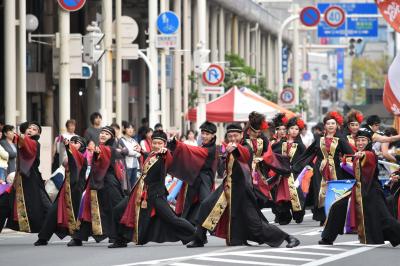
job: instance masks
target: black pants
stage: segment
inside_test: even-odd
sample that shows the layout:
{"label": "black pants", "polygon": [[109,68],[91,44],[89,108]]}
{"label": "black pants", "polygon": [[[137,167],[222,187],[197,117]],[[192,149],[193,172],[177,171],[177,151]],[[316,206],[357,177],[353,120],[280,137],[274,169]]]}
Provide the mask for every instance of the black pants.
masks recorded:
{"label": "black pants", "polygon": [[288,237],[288,234],[280,229],[276,226],[268,223],[267,221],[263,219],[260,212],[256,209],[255,205],[252,201],[245,199],[242,203],[241,209],[245,219],[246,230],[249,236],[249,240],[254,241],[259,243],[263,243],[267,244],[272,247],[277,247],[281,245],[284,240]]}
{"label": "black pants", "polygon": [[331,206],[326,224],[321,236],[324,239],[331,242],[335,241],[335,240],[339,234],[343,234],[343,229],[345,225],[347,212],[347,207],[349,199],[349,197],[344,198],[337,201]]}
{"label": "black pants", "polygon": [[46,218],[38,235],[38,238],[41,239],[49,241],[53,234],[56,230],[57,226],[57,212],[58,198],[53,204],[49,210],[47,214]]}
{"label": "black pants", "polygon": [[10,205],[10,197],[8,193],[5,193],[0,196],[0,234],[2,230],[8,217],[10,216],[10,210],[11,212]]}

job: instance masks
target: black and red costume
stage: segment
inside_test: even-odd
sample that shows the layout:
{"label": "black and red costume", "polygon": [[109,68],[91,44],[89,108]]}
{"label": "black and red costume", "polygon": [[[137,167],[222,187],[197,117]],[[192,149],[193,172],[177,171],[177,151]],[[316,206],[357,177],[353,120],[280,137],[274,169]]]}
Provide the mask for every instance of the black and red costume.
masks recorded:
{"label": "black and red costume", "polygon": [[[325,227],[322,233],[322,240],[318,243],[323,244],[332,244],[338,234],[342,234],[347,221],[349,221],[347,226],[358,234],[359,239],[361,244],[384,244],[385,241],[389,241],[394,247],[400,244],[400,222],[393,217],[387,207],[382,187],[378,179],[379,170],[377,157],[370,147],[364,151],[363,157],[353,159],[353,166],[356,182],[354,186],[337,199],[332,205],[329,212]],[[357,136],[364,136],[360,130]],[[371,139],[371,134],[367,134]]]}
{"label": "black and red costume", "polygon": [[17,168],[13,184],[7,192],[3,193],[0,197],[0,233],[4,225],[6,218],[7,220],[6,227],[16,231],[31,233],[38,233],[41,228],[47,212],[51,205],[51,201],[45,189],[43,180],[39,170],[40,160],[40,150],[39,135],[34,136],[16,137],[16,141],[18,145]]}
{"label": "black and red costume", "polygon": [[[226,175],[222,184],[203,201],[200,207],[197,221],[198,227],[196,233],[196,238],[202,238],[202,230],[208,230],[214,235],[225,239],[227,245],[244,245],[248,240],[257,242],[261,244],[265,243],[271,246],[280,246],[283,240],[292,241],[291,247],[297,245],[297,240],[293,238],[275,226],[268,223],[268,222],[261,212],[257,203],[257,199],[253,187],[251,173],[252,154],[249,146],[244,141],[240,144],[237,144],[237,148],[227,154],[226,165]],[[233,124],[227,127],[228,132],[235,131],[242,132],[240,125]],[[270,162],[270,158],[266,158],[264,154],[264,162]]]}
{"label": "black and red costume", "polygon": [[121,156],[120,152],[114,147],[114,140],[115,132],[113,128],[107,126],[101,129],[109,133],[113,136],[107,142],[98,146],[100,152],[93,155],[93,159],[92,166],[82,198],[78,216],[77,229],[74,234],[69,246],[79,246],[91,236],[98,242],[110,236],[112,228],[112,210],[124,197],[121,181],[124,177],[119,164]]}
{"label": "black and red costume", "polygon": [[[296,223],[301,223],[305,212],[305,197],[301,190],[294,185],[298,174],[290,173],[290,175],[281,177],[277,186],[275,198],[276,204],[276,220],[282,225],[288,224],[292,219],[296,221]],[[302,141],[300,135],[299,135],[291,142],[286,138],[275,144],[273,150],[276,153],[284,155],[288,157],[291,165],[305,152],[306,148]],[[300,118],[294,117],[288,120],[287,127],[288,129],[293,126],[298,126],[301,131],[304,127],[304,123]]]}
{"label": "black and red costume", "polygon": [[85,142],[82,137],[75,136],[71,138],[71,142],[78,141],[81,143],[81,147],[79,151],[72,145],[66,143],[65,147],[68,162],[65,173],[64,179],[58,194],[49,211],[44,222],[41,230],[38,235],[39,240],[34,245],[45,245],[54,233],[61,239],[68,235],[72,236],[77,228],[78,227],[77,222],[79,208],[86,181],[87,162],[83,154],[85,150]]}
{"label": "black and red costume", "polygon": [[[142,173],[131,192],[129,198],[124,200],[114,208],[114,237],[117,241],[109,247],[125,247],[127,242],[132,242],[139,245],[143,245],[149,242],[157,242],[157,243],[181,241],[185,244],[192,241],[195,228],[190,222],[183,218],[177,216],[170,206],[167,200],[167,191],[165,187],[165,177],[168,172],[179,178],[185,177],[184,181],[189,182],[191,185],[200,171],[202,164],[196,164],[194,159],[190,165],[190,158],[196,158],[199,154],[192,153],[193,157],[188,157],[182,161],[184,153],[179,154],[182,147],[184,149],[188,147],[178,141],[175,153],[177,157],[173,158],[170,152],[160,153],[151,152],[145,162],[142,169]],[[152,138],[161,138],[166,141],[166,135],[162,132],[154,131]],[[204,148],[200,148],[200,157],[206,158],[208,151]]]}

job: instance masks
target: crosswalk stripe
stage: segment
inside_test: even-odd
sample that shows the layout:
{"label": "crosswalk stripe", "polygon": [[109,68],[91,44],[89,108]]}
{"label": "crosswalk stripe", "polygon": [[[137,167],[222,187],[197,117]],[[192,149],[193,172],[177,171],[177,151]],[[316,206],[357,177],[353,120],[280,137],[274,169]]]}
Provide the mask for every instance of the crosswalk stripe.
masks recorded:
{"label": "crosswalk stripe", "polygon": [[343,253],[328,257],[305,264],[302,266],[316,266],[323,265],[327,263],[351,256],[368,251],[377,247],[382,246],[380,245],[372,247],[362,247],[354,249],[351,250]]}
{"label": "crosswalk stripe", "polygon": [[196,260],[207,261],[221,262],[237,264],[255,265],[274,266],[295,266],[294,264],[290,264],[272,263],[268,262],[268,263],[263,262],[251,261],[239,260],[229,259],[210,257],[198,257],[200,258],[195,258]]}
{"label": "crosswalk stripe", "polygon": [[275,252],[288,253],[292,254],[307,255],[325,256],[331,256],[336,254],[325,253],[315,252],[302,251],[294,250],[271,250],[268,252]]}
{"label": "crosswalk stripe", "polygon": [[174,263],[169,265],[174,266],[208,266],[206,265],[200,264],[184,263]]}
{"label": "crosswalk stripe", "polygon": [[239,254],[232,254],[235,256],[251,257],[258,258],[265,258],[286,260],[303,261],[314,261],[315,259],[302,258],[296,257],[277,256],[270,255],[252,254],[248,254],[243,253]]}

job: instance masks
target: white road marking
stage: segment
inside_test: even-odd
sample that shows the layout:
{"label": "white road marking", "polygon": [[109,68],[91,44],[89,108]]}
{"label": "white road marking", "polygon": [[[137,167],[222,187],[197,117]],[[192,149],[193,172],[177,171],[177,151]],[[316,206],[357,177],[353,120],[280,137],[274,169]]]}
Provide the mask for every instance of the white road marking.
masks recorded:
{"label": "white road marking", "polygon": [[222,253],[231,251],[245,248],[247,246],[239,246],[235,247],[230,247],[201,254],[192,255],[188,256],[176,257],[164,259],[155,260],[132,263],[124,264],[112,265],[115,266],[124,266],[145,265],[156,265],[154,264],[163,265],[167,265],[161,263],[165,262],[172,263],[187,260],[194,259],[201,256],[211,256],[216,253]]}
{"label": "white road marking", "polygon": [[325,264],[331,262],[336,261],[340,259],[348,257],[361,253],[371,250],[380,246],[383,246],[381,245],[375,245],[377,246],[366,247],[362,247],[347,251],[343,253],[337,254],[333,256],[328,257],[305,264],[301,265],[303,266],[316,266]]}
{"label": "white road marking", "polygon": [[312,228],[313,229],[309,229],[293,233],[292,235],[302,235],[312,232],[316,232],[321,233],[322,231],[322,229],[318,229]]}
{"label": "white road marking", "polygon": [[206,265],[198,264],[186,263],[174,263],[169,265],[174,266],[208,266]]}
{"label": "white road marking", "polygon": [[[238,252],[237,253],[237,254],[232,253],[234,254],[231,255],[237,256],[250,257],[257,258],[261,258],[278,259],[283,259],[283,257],[281,256],[266,255],[256,254],[249,254]],[[296,257],[284,257],[284,260],[302,261],[314,261],[315,259],[302,258]]]}
{"label": "white road marking", "polygon": [[[336,247],[333,247],[329,245],[325,246],[323,245],[308,245],[310,246],[306,246],[303,248],[307,248],[323,250],[340,251],[346,251],[347,249],[340,248]],[[340,243],[341,245],[343,244],[341,243]]]}
{"label": "white road marking", "polygon": [[209,257],[198,257],[200,258],[196,258],[196,260],[207,261],[221,262],[238,264],[255,265],[274,266],[294,266],[296,265],[290,264],[272,263],[259,262],[255,261],[248,261],[240,260],[228,259]]}
{"label": "white road marking", "polygon": [[300,235],[309,236],[320,235],[322,231],[321,229],[319,229],[306,233]]}

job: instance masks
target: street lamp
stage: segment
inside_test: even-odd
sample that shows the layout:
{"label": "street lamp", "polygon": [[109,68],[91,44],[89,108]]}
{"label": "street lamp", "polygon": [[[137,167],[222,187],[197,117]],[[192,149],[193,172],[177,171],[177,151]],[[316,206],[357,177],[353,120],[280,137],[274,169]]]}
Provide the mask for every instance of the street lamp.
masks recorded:
{"label": "street lamp", "polygon": [[38,18],[35,15],[31,14],[27,14],[26,17],[26,31],[29,32],[33,32],[38,28],[39,24]]}

